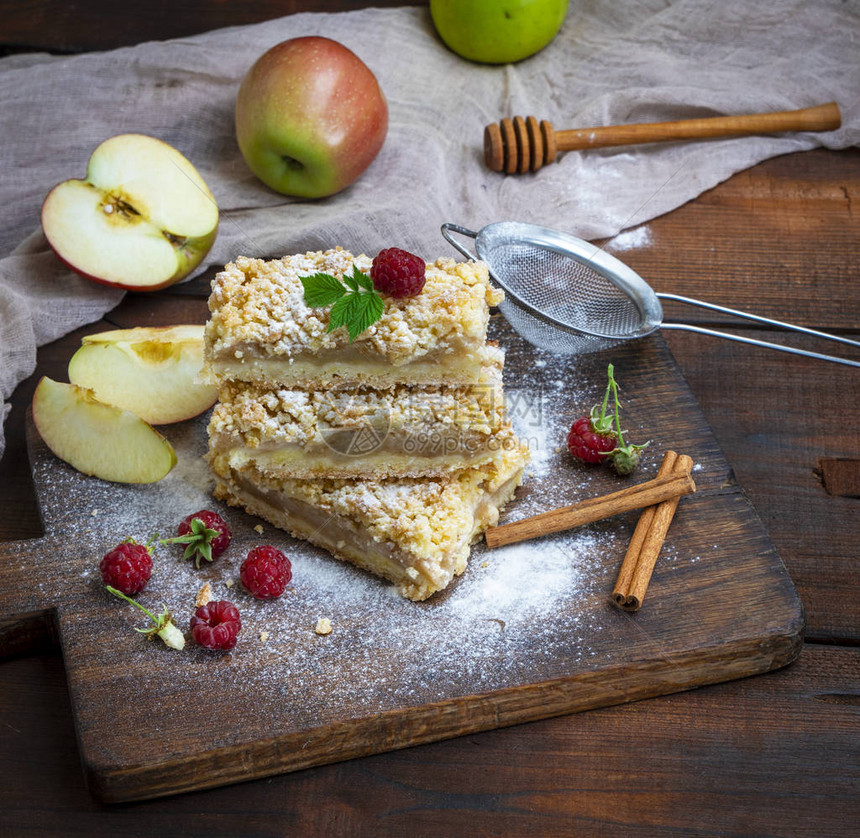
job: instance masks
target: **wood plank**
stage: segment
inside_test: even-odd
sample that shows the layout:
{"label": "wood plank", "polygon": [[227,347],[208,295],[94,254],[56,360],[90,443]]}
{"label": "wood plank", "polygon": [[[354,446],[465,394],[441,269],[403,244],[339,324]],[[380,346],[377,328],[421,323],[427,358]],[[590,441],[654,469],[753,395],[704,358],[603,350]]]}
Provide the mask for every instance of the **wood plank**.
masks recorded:
{"label": "wood plank", "polygon": [[860,459],[846,457],[840,458],[825,457],[819,461],[819,469],[823,486],[828,494],[856,498],[860,497]]}
{"label": "wood plank", "polygon": [[[1,0],[0,11],[3,27],[0,37],[0,53],[24,50],[36,50],[63,53],[113,49],[154,40],[165,40],[184,37],[223,27],[253,24],[299,12],[334,12],[369,4],[351,4],[342,0],[232,0],[228,2],[195,2],[191,0],[150,0],[146,4],[128,5],[118,14],[115,5],[105,0],[90,0],[82,4],[71,4],[57,0]],[[425,0],[374,0],[373,5],[378,7],[426,5]]]}
{"label": "wood plank", "polygon": [[[538,352],[517,338],[503,319],[496,317],[490,334],[507,347],[506,380],[513,419],[533,449],[535,476],[521,489],[516,515],[559,506],[563,500],[604,494],[624,483],[606,469],[574,465],[561,446],[571,419],[601,399],[610,358],[625,394],[626,424],[634,438],[652,440],[640,476],[655,471],[667,446],[692,455],[698,492],[683,499],[643,608],[632,617],[611,605],[608,599],[637,516],[632,513],[595,525],[584,533],[563,534],[511,548],[514,553],[476,549],[469,572],[446,592],[421,606],[392,598],[377,581],[279,533],[269,534],[293,557],[295,597],[262,611],[237,590],[247,625],[245,639],[231,655],[214,658],[194,646],[180,656],[152,647],[129,629],[140,622],[102,592],[96,558],[129,534],[144,541],[153,530],[168,532],[181,516],[209,504],[203,454],[205,419],[164,428],[180,456],[176,474],[150,487],[120,486],[86,478],[55,460],[33,431],[30,438],[46,533],[43,539],[0,546],[0,617],[56,609],[83,760],[94,792],[106,801],[132,800],[223,784],[564,713],[649,697],[783,666],[798,654],[804,617],[793,588],[760,523],[736,482],[660,337],[590,355],[565,359]],[[225,561],[197,571],[161,557],[146,601],[155,609],[163,597],[185,622],[194,593],[205,578],[220,588],[235,570]],[[233,509],[227,516],[234,531],[233,563],[260,539],[252,519]],[[511,605],[499,600],[499,573],[515,561],[524,562]],[[222,726],[199,725],[198,708],[186,698],[200,690]],[[150,735],[145,756],[135,730],[146,726],[164,704],[173,708]],[[331,616],[338,630],[323,642],[311,630],[319,615]],[[564,568],[548,579],[540,574],[561,556]],[[264,647],[256,637],[263,628],[273,636]],[[158,691],[140,691],[144,683],[159,683]],[[121,712],[124,726],[105,722]]]}
{"label": "wood plank", "polygon": [[520,836],[524,834],[626,836],[718,835],[731,838],[749,835],[853,837],[860,814],[860,756],[856,744],[860,650],[807,645],[797,662],[777,672],[650,701],[532,723],[200,793],[115,807],[103,807],[89,795],[81,775],[65,672],[60,655],[40,655],[0,662],[0,764],[4,765],[4,805],[0,810],[0,834],[25,835],[161,835],[178,828],[191,835],[228,836],[372,835],[376,836],[431,835]]}
{"label": "wood plank", "polygon": [[[837,153],[820,150],[771,159],[736,175],[687,204],[608,244],[607,249],[631,266],[657,291],[676,293],[823,330],[855,329],[860,321],[860,296],[855,291],[860,261],[860,217],[854,196],[860,195],[860,149],[849,149]],[[705,324],[731,320],[685,306],[666,304],[666,319]]]}
{"label": "wood plank", "polygon": [[[857,546],[860,542],[860,511],[857,498],[830,495],[822,485],[818,462],[824,457],[840,458],[856,456],[858,443],[858,406],[860,402],[860,377],[855,370],[702,336],[667,334],[667,339],[687,381],[713,425],[720,445],[730,453],[729,462],[736,477],[758,511],[798,589],[806,609],[809,637],[855,641],[860,635],[860,585],[856,572]],[[804,338],[801,343],[810,349],[818,343]],[[755,330],[749,333],[761,338],[766,334]]]}

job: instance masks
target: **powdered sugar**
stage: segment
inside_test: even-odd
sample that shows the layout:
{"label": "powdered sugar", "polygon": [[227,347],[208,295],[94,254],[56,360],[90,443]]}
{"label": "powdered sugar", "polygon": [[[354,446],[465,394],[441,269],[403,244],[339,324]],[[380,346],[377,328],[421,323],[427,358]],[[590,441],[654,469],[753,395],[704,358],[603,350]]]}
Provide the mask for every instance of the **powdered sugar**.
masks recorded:
{"label": "powdered sugar", "polygon": [[[65,568],[44,574],[38,599],[63,600],[67,655],[92,655],[91,643],[105,644],[133,670],[137,666],[162,666],[174,689],[197,689],[210,678],[230,678],[232,689],[251,696],[290,694],[292,701],[307,701],[307,690],[334,696],[343,689],[381,711],[415,694],[439,700],[457,690],[487,691],[545,676],[560,662],[579,659],[595,626],[595,602],[603,603],[608,580],[602,566],[605,553],[622,549],[612,534],[592,529],[492,551],[477,544],[465,575],[427,603],[412,603],[392,594],[393,587],[273,528],[238,511],[220,508],[209,496],[212,482],[204,461],[206,416],[168,430],[180,461],[168,477],[153,486],[117,486],[82,476],[41,450],[35,464],[36,480],[47,516],[48,540],[63,534]],[[144,624],[140,614],[104,597],[97,566],[101,555],[126,536],[145,541],[156,532],[171,536],[182,516],[204,507],[223,513],[235,536],[227,553],[199,570],[181,559],[181,548],[156,547],[154,577],[137,599],[153,610],[166,603],[186,633],[197,590],[209,580],[215,599],[230,599],[240,608],[244,627],[228,667],[191,643],[184,652],[153,656],[156,649],[131,630]],[[545,477],[560,466],[552,444],[564,420],[543,421],[558,410],[558,388],[521,411],[518,421],[532,431],[535,477],[520,490],[521,500],[513,503],[512,518],[552,506],[559,483],[546,484]],[[251,546],[269,542],[285,551],[293,564],[293,581],[281,599],[265,602],[252,599],[238,583],[238,567]],[[135,688],[132,683],[113,685],[114,694],[129,700]],[[323,637],[314,630],[322,617],[332,621],[332,633]],[[529,666],[499,663],[526,655]],[[571,493],[579,479],[560,482]],[[70,590],[70,577],[80,581]]]}
{"label": "powdered sugar", "polygon": [[514,622],[525,616],[531,617],[536,613],[552,613],[552,609],[564,605],[566,596],[572,596],[589,587],[591,581],[587,573],[590,558],[599,548],[599,539],[591,532],[547,540],[543,543],[521,543],[506,546],[487,553],[485,560],[473,563],[472,574],[477,584],[463,585],[456,596],[452,597],[446,605],[451,614],[461,618],[482,617]]}
{"label": "powdered sugar", "polygon": [[[608,597],[629,536],[629,523],[607,522],[495,550],[476,543],[466,573],[426,602],[414,603],[397,596],[392,586],[238,510],[221,506],[211,498],[212,481],[205,461],[207,417],[164,428],[180,459],[166,479],[149,486],[119,486],[79,475],[37,444],[33,471],[46,518],[47,536],[29,553],[48,556],[30,599],[33,609],[58,602],[70,680],[79,672],[105,673],[94,689],[102,700],[141,714],[138,724],[152,724],[145,707],[137,707],[142,678],[159,680],[165,701],[183,703],[189,695],[207,694],[215,718],[220,706],[246,708],[248,732],[199,732],[199,748],[255,734],[254,719],[276,719],[274,731],[311,730],[340,719],[341,705],[372,714],[559,679],[606,659],[611,646],[600,635],[626,618],[610,606]],[[503,322],[494,325],[509,351],[506,379],[508,405],[517,434],[527,441],[532,457],[527,478],[502,520],[514,520],[605,492],[613,479],[607,469],[586,469],[571,460],[564,441],[571,419],[602,397],[604,364],[582,366],[533,350],[514,338]],[[126,536],[145,541],[155,532],[171,536],[182,517],[205,507],[221,513],[235,534],[226,554],[196,570],[177,547],[156,547],[154,577],[137,599],[154,611],[165,602],[186,634],[197,591],[209,581],[214,599],[228,599],[238,606],[244,627],[231,653],[213,653],[189,643],[182,653],[159,648],[132,631],[145,623],[138,611],[104,594],[98,570],[99,557]],[[292,562],[293,580],[280,599],[255,601],[239,583],[239,566],[251,547],[267,542],[283,550]],[[158,720],[158,733],[166,749],[189,732],[167,717]],[[87,708],[75,706],[83,724],[101,725]],[[320,620],[331,622],[331,633],[319,633]]]}
{"label": "powdered sugar", "polygon": [[605,246],[607,250],[614,251],[623,251],[648,247],[652,242],[652,238],[650,228],[646,225],[640,225],[640,226],[628,229],[621,232],[608,241]]}

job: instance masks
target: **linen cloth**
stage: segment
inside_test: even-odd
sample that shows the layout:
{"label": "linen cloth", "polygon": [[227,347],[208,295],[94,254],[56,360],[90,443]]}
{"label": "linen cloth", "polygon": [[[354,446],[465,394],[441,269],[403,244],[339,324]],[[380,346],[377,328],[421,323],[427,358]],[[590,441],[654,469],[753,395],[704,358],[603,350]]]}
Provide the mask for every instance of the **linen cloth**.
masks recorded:
{"label": "linen cloth", "polygon": [[[0,395],[4,400],[35,367],[36,347],[100,318],[120,301],[123,293],[77,277],[55,259],[38,224],[42,198],[59,180],[84,176],[90,152],[104,139],[127,131],[157,136],[186,154],[207,182],[221,210],[220,234],[199,272],[242,255],[269,257],[336,246],[372,255],[385,246],[400,246],[428,258],[457,255],[439,235],[440,224],[448,220],[476,229],[494,221],[519,220],[554,227],[587,238],[610,237],[679,206],[737,172],[772,156],[819,147],[844,148],[860,142],[860,5],[839,0],[770,0],[765,4],[733,0],[572,0],[561,34],[541,53],[516,65],[490,66],[467,62],[449,51],[436,36],[427,8],[368,9],[336,14],[306,13],[192,37],[79,56],[20,55],[0,60]],[[256,58],[279,41],[303,35],[322,35],[342,42],[367,63],[377,77],[391,108],[389,133],[380,155],[355,184],[331,198],[315,201],[287,198],[266,188],[248,171],[235,142],[233,111],[239,83]],[[482,127],[505,116],[531,115],[552,121],[557,129],[794,109],[833,101],[842,107],[843,128],[833,132],[634,146],[568,154],[534,174],[508,177],[488,170],[482,160]]]}

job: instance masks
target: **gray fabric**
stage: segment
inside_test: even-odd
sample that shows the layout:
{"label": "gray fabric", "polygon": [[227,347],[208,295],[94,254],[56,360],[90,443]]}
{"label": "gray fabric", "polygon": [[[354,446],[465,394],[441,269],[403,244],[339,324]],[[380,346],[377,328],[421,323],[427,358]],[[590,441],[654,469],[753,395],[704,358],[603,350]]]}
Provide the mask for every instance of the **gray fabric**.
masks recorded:
{"label": "gray fabric", "polygon": [[[537,222],[588,238],[613,236],[683,204],[738,171],[772,156],[823,146],[842,149],[860,140],[860,68],[857,50],[860,6],[838,0],[772,0],[767,3],[645,0],[574,2],[559,37],[536,57],[510,66],[483,66],[462,60],[441,45],[425,8],[369,9],[339,14],[304,14],[194,37],[75,57],[15,56],[0,61],[0,152],[3,170],[0,193],[0,394],[5,399],[34,368],[36,347],[97,319],[119,302],[123,294],[79,278],[58,264],[39,228],[39,207],[48,190],[63,179],[83,176],[90,153],[105,138],[123,132],[146,132],[175,146],[193,162],[210,186],[223,214],[219,236],[203,267],[222,264],[238,255],[271,256],[335,246],[372,254],[386,246],[401,246],[428,258],[455,254],[439,235],[439,224],[448,220],[474,228],[503,219]],[[390,105],[390,131],[379,157],[357,182],[338,195],[319,201],[294,200],[268,190],[249,173],[234,140],[233,110],[238,84],[256,57],[281,40],[310,33],[335,38],[357,53],[377,75]],[[508,177],[488,171],[482,161],[482,127],[507,115],[531,115],[552,121],[557,129],[801,108],[833,100],[843,108],[843,128],[835,132],[654,145],[571,153],[533,175]]]}

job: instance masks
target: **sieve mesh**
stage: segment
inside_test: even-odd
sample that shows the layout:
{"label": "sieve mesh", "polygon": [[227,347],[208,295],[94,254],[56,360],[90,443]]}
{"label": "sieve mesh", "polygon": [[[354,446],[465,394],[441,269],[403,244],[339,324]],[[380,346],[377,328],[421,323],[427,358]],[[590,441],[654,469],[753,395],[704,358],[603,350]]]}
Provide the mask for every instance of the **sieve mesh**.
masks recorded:
{"label": "sieve mesh", "polygon": [[[591,352],[606,348],[630,337],[642,327],[643,319],[642,313],[631,298],[585,259],[531,242],[495,241],[483,255],[497,283],[523,301],[521,306],[509,293],[500,308],[515,329],[527,340],[543,349],[566,354]],[[528,308],[541,312],[566,325],[569,329],[561,329],[531,314]]]}

